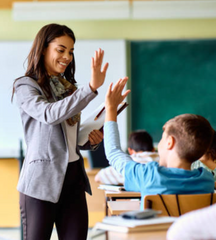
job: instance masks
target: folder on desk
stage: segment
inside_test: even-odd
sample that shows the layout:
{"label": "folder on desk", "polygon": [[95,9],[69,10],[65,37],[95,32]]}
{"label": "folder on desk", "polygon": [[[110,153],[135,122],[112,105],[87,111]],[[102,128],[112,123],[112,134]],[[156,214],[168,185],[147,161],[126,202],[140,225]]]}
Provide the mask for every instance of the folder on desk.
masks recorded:
{"label": "folder on desk", "polygon": [[[102,131],[103,129],[104,122],[105,118],[105,114],[106,110],[105,107],[105,103],[103,103],[98,107],[97,107],[95,111],[93,111],[91,115],[82,123],[81,123],[79,131],[78,141],[78,145],[83,146],[88,142],[88,137],[91,131],[96,130],[94,129]],[[125,102],[122,102],[118,107],[117,114],[120,114],[129,104]]]}
{"label": "folder on desk", "polygon": [[149,219],[137,220],[133,220],[125,219],[120,216],[111,216],[109,217],[105,217],[102,222],[101,222],[96,223],[94,229],[99,229],[108,231],[123,232],[121,233],[138,232],[150,231],[163,230],[167,230],[170,226],[177,218],[178,217],[157,217]]}

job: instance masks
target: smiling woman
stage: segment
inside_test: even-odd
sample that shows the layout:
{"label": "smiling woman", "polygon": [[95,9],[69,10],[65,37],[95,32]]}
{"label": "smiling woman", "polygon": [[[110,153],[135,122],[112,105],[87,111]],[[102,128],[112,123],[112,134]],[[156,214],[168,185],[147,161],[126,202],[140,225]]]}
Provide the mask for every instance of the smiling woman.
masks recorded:
{"label": "smiling woman", "polygon": [[[27,70],[25,76],[15,80],[14,85],[13,93],[15,93],[23,125],[27,148],[24,164],[22,168],[18,185],[18,189],[20,193],[20,206],[23,225],[23,229],[24,239],[33,240],[43,239],[46,240],[50,239],[54,222],[60,239],[70,240],[72,235],[76,239],[82,240],[86,239],[88,224],[88,215],[85,194],[85,190],[91,194],[89,182],[84,167],[83,159],[80,153],[81,147],[77,145],[77,138],[79,127],[80,117],[80,113],[88,104],[93,99],[97,96],[97,90],[104,82],[108,63],[106,63],[102,69],[102,63],[104,51],[100,49],[96,51],[91,66],[92,71],[91,78],[88,84],[78,89],[74,78],[75,68],[75,60],[73,54],[75,39],[74,32],[64,25],[50,24],[43,27],[38,33],[35,39],[31,50],[28,56],[28,61]],[[98,130],[93,130],[89,135],[89,144],[85,145],[85,149],[96,149],[98,145],[103,139],[103,134]]]}
{"label": "smiling woman", "polygon": [[45,50],[44,53],[44,63],[47,71],[49,75],[57,75],[65,72],[66,69],[68,65],[72,62],[73,58],[74,42],[69,36],[65,35],[55,39],[51,42]]}

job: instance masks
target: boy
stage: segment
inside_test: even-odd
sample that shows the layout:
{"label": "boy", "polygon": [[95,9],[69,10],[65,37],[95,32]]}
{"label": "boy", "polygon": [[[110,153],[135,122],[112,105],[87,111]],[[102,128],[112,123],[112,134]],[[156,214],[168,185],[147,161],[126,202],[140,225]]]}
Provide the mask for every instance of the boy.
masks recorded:
{"label": "boy", "polygon": [[104,129],[104,136],[105,152],[110,164],[125,177],[125,189],[129,191],[141,191],[142,201],[145,195],[156,194],[196,194],[209,193],[214,191],[214,183],[213,174],[202,168],[191,170],[191,164],[202,156],[207,150],[211,143],[214,131],[208,121],[204,118],[200,116],[192,114],[186,114],[180,115],[168,121],[163,127],[163,134],[158,147],[159,158],[159,163],[155,162],[151,162],[144,165],[131,161],[131,158],[121,150],[118,133],[117,120],[117,107],[124,99],[131,90],[127,90],[122,96],[122,91],[126,84],[128,78],[123,78],[118,81],[112,89],[112,83],[107,91],[105,103],[106,113]]}
{"label": "boy", "polygon": [[[144,130],[138,130],[140,131],[136,131],[132,132],[129,136],[128,143],[128,152],[131,156],[132,160],[140,163],[145,164],[148,162],[154,161],[158,161],[159,159],[158,155],[155,151],[152,138],[148,132]],[[95,181],[100,183],[117,185],[124,184],[124,177],[120,174],[111,166],[110,166],[100,170],[96,175],[95,177]]]}

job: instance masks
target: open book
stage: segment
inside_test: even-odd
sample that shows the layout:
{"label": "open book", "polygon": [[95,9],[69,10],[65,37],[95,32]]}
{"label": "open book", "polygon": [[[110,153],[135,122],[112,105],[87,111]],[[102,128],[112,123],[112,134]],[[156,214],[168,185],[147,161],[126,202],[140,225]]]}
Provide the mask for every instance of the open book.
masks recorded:
{"label": "open book", "polygon": [[162,230],[167,230],[170,226],[177,218],[178,217],[158,217],[147,219],[139,220],[129,219],[125,219],[120,216],[112,216],[108,217],[105,217],[102,222],[97,222],[94,228],[96,230],[98,229],[102,230],[120,232],[126,233],[133,232],[151,231]]}
{"label": "open book", "polygon": [[[81,122],[79,133],[78,141],[78,145],[82,146],[86,144],[88,141],[88,137],[91,131],[95,130],[103,130],[103,128],[105,117],[105,111],[106,111],[105,107],[105,103],[103,103],[94,111],[93,111],[91,115],[82,123]],[[117,114],[119,114],[129,105],[125,102],[124,102],[118,106]]]}
{"label": "open book", "polygon": [[125,190],[124,186],[112,185],[105,185],[102,184],[98,186],[98,189],[104,190],[117,192],[124,191],[125,191]]}

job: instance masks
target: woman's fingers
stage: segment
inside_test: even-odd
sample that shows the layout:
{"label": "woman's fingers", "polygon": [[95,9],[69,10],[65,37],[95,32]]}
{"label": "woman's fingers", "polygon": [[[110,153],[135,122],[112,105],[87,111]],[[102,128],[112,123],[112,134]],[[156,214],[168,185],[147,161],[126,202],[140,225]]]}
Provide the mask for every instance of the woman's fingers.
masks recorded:
{"label": "woman's fingers", "polygon": [[103,68],[102,71],[102,73],[106,74],[106,72],[108,68],[109,65],[110,64],[106,63]]}
{"label": "woman's fingers", "polygon": [[100,65],[102,65],[104,55],[104,51],[99,48],[98,53],[99,66]]}
{"label": "woman's fingers", "polygon": [[103,61],[104,51],[99,48],[99,49],[95,51],[94,62],[93,66],[95,67],[99,66],[100,67],[101,66]]}
{"label": "woman's fingers", "polygon": [[89,135],[89,140],[91,144],[92,145],[99,144],[103,139],[103,133],[101,131],[97,130],[93,130]]}
{"label": "woman's fingers", "polygon": [[98,62],[98,51],[95,51],[95,58],[94,56],[95,60],[96,65]]}

